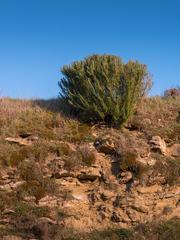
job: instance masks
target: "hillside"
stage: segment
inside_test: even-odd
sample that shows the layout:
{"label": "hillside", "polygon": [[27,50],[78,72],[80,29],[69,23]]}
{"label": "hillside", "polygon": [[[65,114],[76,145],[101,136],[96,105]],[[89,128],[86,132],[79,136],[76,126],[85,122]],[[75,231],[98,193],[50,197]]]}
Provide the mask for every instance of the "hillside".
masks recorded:
{"label": "hillside", "polygon": [[180,97],[153,97],[143,99],[134,115],[122,129],[118,130],[107,126],[103,123],[95,124],[85,124],[61,112],[61,104],[57,99],[47,100],[21,100],[4,98],[0,100],[0,239],[9,240],[36,239],[48,240],[52,239],[77,240],[83,239],[92,240],[124,239],[151,240],[180,239],[180,208],[179,203],[180,189],[179,185],[180,163]]}

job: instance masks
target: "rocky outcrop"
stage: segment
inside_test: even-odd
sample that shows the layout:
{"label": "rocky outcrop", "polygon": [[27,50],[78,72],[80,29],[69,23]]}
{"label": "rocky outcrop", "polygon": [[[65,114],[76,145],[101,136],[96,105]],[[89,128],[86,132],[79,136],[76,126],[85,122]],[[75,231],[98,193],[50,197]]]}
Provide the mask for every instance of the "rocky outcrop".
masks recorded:
{"label": "rocky outcrop", "polygon": [[[119,139],[103,138],[98,138],[94,143],[86,144],[95,155],[95,161],[91,166],[87,166],[84,161],[74,169],[66,169],[65,165],[67,157],[62,155],[58,156],[49,156],[41,163],[34,162],[32,165],[32,160],[24,160],[22,165],[13,168],[7,167],[0,171],[0,197],[4,198],[6,195],[11,198],[15,196],[22,205],[20,211],[24,208],[24,204],[36,209],[40,213],[47,209],[48,214],[36,217],[32,225],[36,230],[41,232],[44,226],[71,228],[82,231],[106,229],[108,226],[129,228],[135,226],[140,223],[150,222],[156,219],[169,219],[175,216],[179,216],[180,210],[179,202],[180,190],[176,185],[170,186],[163,175],[155,169],[158,162],[157,154],[151,153],[155,151],[159,153],[161,158],[169,156],[175,159],[179,157],[179,144],[175,144],[167,148],[165,141],[157,135],[149,141],[138,140],[128,145],[126,150],[126,154],[123,155],[124,143],[118,144]],[[0,219],[0,223],[4,226],[15,224],[13,223],[17,208],[12,205],[3,209]],[[28,165],[29,177],[17,171],[26,169]],[[75,153],[79,147],[71,143],[71,152]],[[56,192],[51,189],[52,185],[48,185],[50,181],[53,181]],[[123,163],[121,157],[124,156]],[[26,191],[29,186],[30,190]],[[45,188],[47,187],[49,192]]]}

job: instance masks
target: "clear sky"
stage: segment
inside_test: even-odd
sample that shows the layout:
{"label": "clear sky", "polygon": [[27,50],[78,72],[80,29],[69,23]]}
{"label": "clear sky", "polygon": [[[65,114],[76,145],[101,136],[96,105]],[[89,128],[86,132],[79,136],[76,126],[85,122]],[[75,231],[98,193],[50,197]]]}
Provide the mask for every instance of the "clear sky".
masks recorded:
{"label": "clear sky", "polygon": [[131,59],[137,60],[148,65],[149,71],[153,74],[154,84],[151,94],[162,94],[165,89],[175,86],[180,85],[180,0],[0,0],[0,96],[5,96],[27,98],[45,98],[56,97],[58,93],[57,81],[61,78],[60,67],[73,61],[83,59],[85,56],[96,53],[101,54],[105,53],[117,55],[122,57],[125,62]]}

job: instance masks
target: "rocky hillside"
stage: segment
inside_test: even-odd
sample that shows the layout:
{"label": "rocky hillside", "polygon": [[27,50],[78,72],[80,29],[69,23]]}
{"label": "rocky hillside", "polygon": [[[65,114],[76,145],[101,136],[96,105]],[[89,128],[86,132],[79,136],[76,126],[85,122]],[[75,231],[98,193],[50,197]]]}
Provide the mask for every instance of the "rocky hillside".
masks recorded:
{"label": "rocky hillside", "polygon": [[64,115],[60,112],[60,103],[56,100],[45,101],[41,100],[28,101],[7,99],[0,99],[0,239],[9,240],[36,239],[48,240],[52,239],[77,240],[84,239],[91,240],[147,239],[162,240],[169,239],[176,240],[180,239],[180,208],[179,204],[180,188],[179,184],[180,164],[180,97],[162,99],[158,97],[143,99],[134,115],[123,129],[119,130],[107,127],[103,123],[87,125]]}

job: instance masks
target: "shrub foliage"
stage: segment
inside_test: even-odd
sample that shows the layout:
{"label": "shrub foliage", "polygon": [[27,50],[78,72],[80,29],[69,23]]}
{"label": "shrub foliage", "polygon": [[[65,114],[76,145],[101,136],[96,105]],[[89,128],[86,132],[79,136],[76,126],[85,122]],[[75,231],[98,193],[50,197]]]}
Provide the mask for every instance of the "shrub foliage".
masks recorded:
{"label": "shrub foliage", "polygon": [[111,55],[93,55],[81,61],[77,61],[68,66],[64,66],[61,71],[64,76],[59,83],[60,90],[60,96],[64,99],[83,116],[84,116],[88,119],[108,122],[110,124],[118,127],[127,121],[127,120],[132,113],[135,106],[140,97],[144,96],[151,86],[151,79],[146,67],[147,66],[136,61],[129,61],[128,63],[124,63],[119,57]]}

